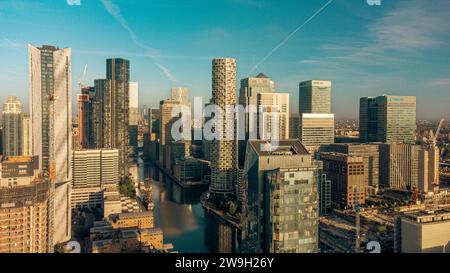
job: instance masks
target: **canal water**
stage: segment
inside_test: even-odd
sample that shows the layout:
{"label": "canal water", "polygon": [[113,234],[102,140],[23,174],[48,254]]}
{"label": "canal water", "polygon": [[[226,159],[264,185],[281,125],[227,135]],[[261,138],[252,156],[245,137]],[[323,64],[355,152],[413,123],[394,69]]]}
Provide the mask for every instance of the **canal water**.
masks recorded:
{"label": "canal water", "polygon": [[181,253],[205,253],[210,252],[206,243],[205,244],[207,234],[206,230],[207,224],[204,211],[200,203],[200,197],[208,188],[196,189],[183,189],[175,182],[165,175],[156,167],[152,165],[145,165],[141,163],[138,168],[139,178],[142,181],[148,178],[152,179],[153,193],[155,225],[162,228],[164,233],[164,243],[172,243],[175,250]]}

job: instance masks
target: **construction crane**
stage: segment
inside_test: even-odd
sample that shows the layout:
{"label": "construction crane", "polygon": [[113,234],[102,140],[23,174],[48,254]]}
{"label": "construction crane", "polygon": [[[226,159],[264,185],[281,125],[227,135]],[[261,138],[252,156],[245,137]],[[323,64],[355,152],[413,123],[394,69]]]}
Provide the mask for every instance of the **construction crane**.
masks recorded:
{"label": "construction crane", "polygon": [[84,88],[85,87],[87,86],[83,83],[85,82],[88,68],[88,66],[89,65],[85,64],[82,76],[79,80],[78,83],[80,90]]}
{"label": "construction crane", "polygon": [[435,133],[434,134],[432,130],[429,132],[431,133],[430,138],[431,145],[436,146],[437,146],[437,139],[443,126],[445,120],[443,119],[441,119],[439,123],[438,127]]}
{"label": "construction crane", "polygon": [[438,164],[437,169],[438,173],[435,175],[437,176],[435,180],[434,182],[433,180],[434,192],[437,193],[439,192],[439,171],[440,153],[439,148],[437,143],[437,139],[443,126],[445,120],[443,119],[441,119],[439,123],[438,127],[435,133],[433,134],[432,135],[430,141],[431,143],[430,152],[437,153],[438,160]]}

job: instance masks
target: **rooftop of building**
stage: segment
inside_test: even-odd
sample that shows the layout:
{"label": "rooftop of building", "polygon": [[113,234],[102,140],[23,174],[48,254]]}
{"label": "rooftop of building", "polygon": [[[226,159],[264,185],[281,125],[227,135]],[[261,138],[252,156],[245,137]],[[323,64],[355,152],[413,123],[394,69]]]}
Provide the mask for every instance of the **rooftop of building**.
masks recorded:
{"label": "rooftop of building", "polygon": [[28,163],[33,162],[33,161],[35,158],[36,157],[28,156],[11,156],[3,158],[3,162],[1,163]]}
{"label": "rooftop of building", "polygon": [[256,78],[260,78],[269,79],[269,77],[263,73],[262,72],[260,73],[256,76]]}
{"label": "rooftop of building", "polygon": [[120,195],[118,194],[110,194],[106,195],[105,193],[104,197],[104,201],[105,203],[108,202],[119,202],[119,204],[121,200],[120,199]]}
{"label": "rooftop of building", "polygon": [[291,139],[292,140],[279,140],[277,145],[272,145],[270,141],[260,140],[251,140],[248,142],[255,151],[259,156],[278,156],[301,155],[310,155],[306,149],[299,140],[295,140]]}
{"label": "rooftop of building", "polygon": [[116,214],[110,215],[109,219],[114,222],[118,220],[133,219],[141,218],[146,217],[153,217],[153,212],[149,211],[146,211],[142,212],[138,212],[126,213]]}
{"label": "rooftop of building", "polygon": [[304,81],[300,82],[300,86],[316,86],[331,87],[331,81],[327,80],[307,80],[309,81]]}
{"label": "rooftop of building", "polygon": [[344,153],[332,152],[322,152],[320,153],[321,159],[330,159],[348,162],[363,162],[365,157],[361,156],[349,155]]}
{"label": "rooftop of building", "polygon": [[123,239],[129,239],[138,238],[142,235],[158,235],[163,234],[163,232],[161,228],[147,228],[143,229],[133,228],[134,229],[129,229],[121,230],[120,233],[120,237]]}
{"label": "rooftop of building", "polygon": [[435,210],[418,210],[409,212],[405,212],[402,216],[403,216],[403,219],[407,219],[418,223],[432,223],[437,222],[450,221],[450,206],[442,208]]}

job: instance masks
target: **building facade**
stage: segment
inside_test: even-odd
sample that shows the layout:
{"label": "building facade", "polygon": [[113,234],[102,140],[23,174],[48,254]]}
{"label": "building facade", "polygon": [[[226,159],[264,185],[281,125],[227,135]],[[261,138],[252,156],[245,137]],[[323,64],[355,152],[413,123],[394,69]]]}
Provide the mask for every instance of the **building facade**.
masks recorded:
{"label": "building facade", "polygon": [[306,113],[323,114],[327,114],[332,113],[331,104],[331,91],[332,85],[330,81],[314,80],[309,81],[304,81],[299,84],[299,111],[300,115]]}
{"label": "building facade", "polygon": [[22,120],[23,112],[22,114],[23,109],[22,102],[18,98],[13,96],[9,96],[3,106],[2,116],[3,126],[2,136],[3,140],[3,154],[5,157],[12,156],[18,156],[23,155],[23,139],[22,141],[23,133],[23,125]]}
{"label": "building facade", "polygon": [[406,253],[450,253],[450,209],[448,206],[441,209],[433,211],[427,211],[419,210],[406,212],[402,214],[397,218],[395,231],[396,233],[395,239],[396,237],[397,252]]}
{"label": "building facade", "polygon": [[300,140],[309,152],[313,153],[319,151],[320,147],[324,145],[333,144],[335,139],[335,130],[334,132],[335,125],[334,114],[302,114],[300,124],[301,122],[300,133]]}
{"label": "building facade", "polygon": [[380,187],[393,189],[408,190],[418,189],[419,185],[419,153],[422,148],[418,145],[407,144],[401,143],[393,143],[389,144],[380,144]]}
{"label": "building facade", "polygon": [[173,117],[172,114],[173,111],[176,111],[176,108],[181,106],[181,102],[177,100],[164,100],[160,102],[160,112],[159,133],[160,137],[159,148],[159,162],[161,166],[165,168],[171,166],[166,166],[166,163],[169,157],[170,151],[169,146],[174,139],[171,132],[172,126],[180,117]]}
{"label": "building facade", "polygon": [[51,217],[54,213],[50,210],[51,186],[49,182],[39,178],[39,162],[37,157],[22,157],[10,157],[6,160],[0,163],[0,253],[45,253],[50,252],[54,249],[51,240]]}
{"label": "building facade", "polygon": [[132,125],[138,125],[140,117],[139,110],[139,83],[137,82],[129,82],[129,124]]}
{"label": "building facade", "polygon": [[289,139],[300,139],[300,128],[301,126],[300,119],[301,121],[300,116],[298,113],[290,113],[289,120]]}
{"label": "building facade", "polygon": [[120,181],[119,170],[119,150],[115,149],[93,149],[91,150],[74,151],[73,158],[73,179],[71,205],[72,208],[84,208],[88,207],[101,208],[103,207],[103,190],[110,186],[118,186]]}
{"label": "building facade", "polygon": [[440,177],[439,179],[440,171],[440,149],[433,145],[429,147],[423,147],[419,152],[419,183],[418,188],[422,193],[435,192],[439,192]]}
{"label": "building facade", "polygon": [[71,234],[71,222],[70,195],[72,176],[72,109],[71,52],[70,48],[61,49],[46,45],[40,48],[29,45],[29,92],[30,106],[32,154],[39,157],[39,166],[44,178],[51,181],[51,189],[54,193],[50,209],[54,213],[50,217],[52,221],[52,228],[53,232],[51,240],[54,245],[70,240]]}
{"label": "building facade", "polygon": [[364,171],[364,158],[360,156],[354,156],[337,153],[321,153],[320,157],[323,162],[323,172],[326,174],[327,178],[331,180],[331,200],[334,206],[342,209],[353,207],[356,205],[364,205],[366,202],[366,181]]}
{"label": "building facade", "polygon": [[257,108],[258,114],[257,131],[258,139],[270,140],[275,139],[273,140],[289,139],[289,94],[285,93],[259,93],[257,97]]}
{"label": "building facade", "polygon": [[[211,102],[222,109],[222,122],[217,122],[217,118],[213,121],[215,131],[220,137],[211,141],[210,149],[211,171],[211,176],[210,193],[216,196],[224,197],[227,196],[235,196],[236,192],[237,179],[238,153],[236,135],[236,121],[233,113],[227,113],[231,107],[233,110],[236,103],[236,59],[220,58],[222,59],[213,59],[212,64],[212,98]],[[229,116],[233,116],[231,122]],[[234,135],[230,136],[231,131]]]}
{"label": "building facade", "polygon": [[95,87],[83,87],[79,96],[78,94],[78,147],[82,149],[90,149],[95,148],[94,122],[96,118],[95,115],[97,114],[94,110]]}
{"label": "building facade", "polygon": [[366,179],[366,187],[370,187],[374,189],[374,190],[378,188],[379,184],[379,180],[380,152],[379,144],[356,144],[334,144],[323,147],[323,151],[330,152],[342,153],[347,155],[356,156],[360,156],[364,157],[364,171]]}
{"label": "building facade", "polygon": [[21,138],[22,142],[22,155],[25,156],[31,156],[32,147],[31,146],[31,130],[30,115],[28,114],[23,114],[22,117],[22,134]]}
{"label": "building facade", "polygon": [[375,142],[398,143],[404,143],[415,144],[415,133],[417,128],[416,107],[416,97],[410,96],[392,96],[384,95],[377,97],[366,97],[360,99],[360,138],[361,142]]}
{"label": "building facade", "polygon": [[243,182],[244,187],[242,199],[243,221],[243,230],[245,235],[243,241],[243,252],[256,253],[313,253],[318,252],[318,233],[319,213],[318,192],[319,166],[298,140],[281,140],[277,147],[268,147],[265,141],[251,140],[247,146]]}

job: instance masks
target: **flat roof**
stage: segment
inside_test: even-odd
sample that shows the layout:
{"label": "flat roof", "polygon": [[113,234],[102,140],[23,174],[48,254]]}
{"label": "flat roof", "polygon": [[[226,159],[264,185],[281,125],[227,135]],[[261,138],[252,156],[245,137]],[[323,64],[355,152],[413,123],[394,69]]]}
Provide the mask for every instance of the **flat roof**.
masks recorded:
{"label": "flat roof", "polygon": [[438,210],[418,210],[409,212],[405,212],[403,215],[406,219],[416,221],[414,222],[423,223],[429,223],[445,221],[450,221],[450,205],[449,207],[437,209]]}
{"label": "flat roof", "polygon": [[270,141],[260,140],[251,140],[248,142],[258,155],[263,156],[271,156],[294,155],[309,155],[309,153],[299,140],[290,139],[292,140],[279,140],[277,145],[272,145]]}

